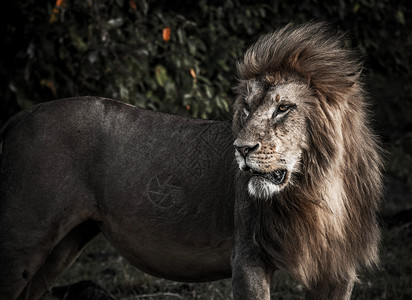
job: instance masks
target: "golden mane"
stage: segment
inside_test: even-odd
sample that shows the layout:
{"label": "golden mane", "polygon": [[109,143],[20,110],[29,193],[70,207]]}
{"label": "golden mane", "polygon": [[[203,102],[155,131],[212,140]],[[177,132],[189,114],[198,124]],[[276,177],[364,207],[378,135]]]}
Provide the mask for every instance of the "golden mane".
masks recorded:
{"label": "golden mane", "polygon": [[261,255],[268,263],[288,271],[310,289],[317,289],[319,282],[327,285],[355,278],[357,273],[362,267],[376,264],[378,260],[377,247],[381,236],[376,218],[382,190],[381,170],[382,166],[381,149],[369,126],[367,107],[361,81],[361,62],[353,51],[344,49],[342,36],[334,35],[324,23],[310,23],[296,27],[287,26],[271,34],[263,36],[247,50],[243,61],[238,64],[240,84],[237,88],[239,96],[234,105],[234,117],[233,128],[235,135],[242,127],[239,113],[246,80],[256,78],[273,85],[285,81],[296,80],[306,83],[318,101],[307,104],[313,106],[306,120],[307,149],[303,149],[301,173],[296,176],[293,183],[278,194],[270,201],[254,200],[255,216],[254,240],[261,250]]}
{"label": "golden mane", "polygon": [[243,63],[238,63],[238,71],[241,79],[245,80],[265,74],[274,76],[278,78],[282,77],[286,74],[299,74],[316,91],[332,102],[340,101],[347,96],[349,88],[359,83],[359,77],[361,73],[362,62],[355,56],[353,51],[342,48],[343,41],[342,37],[334,35],[324,23],[309,23],[304,25],[295,27],[287,26],[271,34],[265,35],[249,48],[245,54]]}

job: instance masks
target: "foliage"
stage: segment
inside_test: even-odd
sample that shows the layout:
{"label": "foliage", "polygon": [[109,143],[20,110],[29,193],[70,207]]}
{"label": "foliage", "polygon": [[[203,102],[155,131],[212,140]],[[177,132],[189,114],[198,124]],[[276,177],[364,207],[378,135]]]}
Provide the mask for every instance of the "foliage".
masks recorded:
{"label": "foliage", "polygon": [[[295,3],[288,1],[242,1],[238,0],[220,1],[195,1],[179,0],[169,4],[163,1],[133,0],[75,0],[57,1],[58,7],[54,1],[19,0],[14,2],[8,1],[4,10],[5,33],[4,46],[7,55],[0,68],[2,103],[2,121],[18,110],[36,103],[58,98],[80,95],[96,95],[118,99],[145,108],[205,118],[229,118],[229,106],[233,97],[231,88],[235,83],[235,65],[248,45],[256,40],[258,36],[290,22],[299,23],[312,19],[327,20],[345,31],[349,30],[353,40],[353,46],[357,46],[369,58],[368,66],[390,78],[406,83],[405,90],[396,92],[408,96],[412,95],[410,49],[412,43],[410,33],[410,14],[405,1],[373,0],[356,0],[319,3],[310,1]],[[164,28],[170,28],[170,39],[163,39]]]}

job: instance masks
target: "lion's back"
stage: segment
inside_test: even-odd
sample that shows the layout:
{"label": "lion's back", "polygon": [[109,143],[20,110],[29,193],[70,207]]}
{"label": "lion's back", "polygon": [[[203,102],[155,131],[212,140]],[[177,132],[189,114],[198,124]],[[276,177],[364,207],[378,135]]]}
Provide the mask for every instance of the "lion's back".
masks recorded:
{"label": "lion's back", "polygon": [[[145,110],[110,99],[91,97],[63,99],[40,104],[20,113],[11,119],[2,130],[2,193],[8,194],[1,197],[19,203],[19,195],[13,195],[12,200],[9,191],[31,191],[36,203],[50,201],[41,199],[59,199],[51,204],[60,207],[64,201],[72,203],[73,199],[84,199],[88,204],[99,200],[99,205],[109,209],[115,206],[129,207],[141,203],[135,199],[150,199],[153,203],[166,206],[175,201],[188,201],[201,196],[208,199],[218,199],[233,198],[232,176],[234,172],[231,128],[229,123],[187,118]],[[175,199],[164,201],[158,197],[163,194],[155,188],[171,187]],[[68,195],[66,198],[59,195]]]}

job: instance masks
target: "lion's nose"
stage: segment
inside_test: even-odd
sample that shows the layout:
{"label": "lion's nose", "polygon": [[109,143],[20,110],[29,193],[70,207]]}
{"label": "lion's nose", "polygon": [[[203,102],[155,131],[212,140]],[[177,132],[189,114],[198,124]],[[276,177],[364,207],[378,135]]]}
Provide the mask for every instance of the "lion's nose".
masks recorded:
{"label": "lion's nose", "polygon": [[250,145],[234,145],[235,149],[240,153],[243,158],[246,158],[246,156],[258,148],[259,148],[259,143],[252,146]]}

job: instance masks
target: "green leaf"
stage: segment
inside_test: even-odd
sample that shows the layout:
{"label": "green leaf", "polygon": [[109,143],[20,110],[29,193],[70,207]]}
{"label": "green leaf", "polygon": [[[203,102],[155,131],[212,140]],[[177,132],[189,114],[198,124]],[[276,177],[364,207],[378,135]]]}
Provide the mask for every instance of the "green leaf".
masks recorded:
{"label": "green leaf", "polygon": [[164,87],[165,83],[170,80],[167,74],[167,71],[165,67],[161,65],[157,65],[155,68],[155,77],[158,84],[162,87]]}
{"label": "green leaf", "polygon": [[396,17],[397,21],[403,25],[406,25],[405,18],[404,14],[403,14],[402,10],[398,9],[396,15]]}
{"label": "green leaf", "polygon": [[207,98],[211,99],[213,96],[213,88],[211,86],[207,85],[205,85],[205,90]]}
{"label": "green leaf", "polygon": [[194,56],[196,53],[196,47],[195,43],[194,43],[191,41],[190,40],[188,44],[189,52],[190,54]]}
{"label": "green leaf", "polygon": [[88,48],[87,44],[83,41],[82,37],[79,36],[77,31],[76,31],[72,26],[69,31],[70,32],[70,36],[74,47],[81,52],[84,52],[88,50]]}

